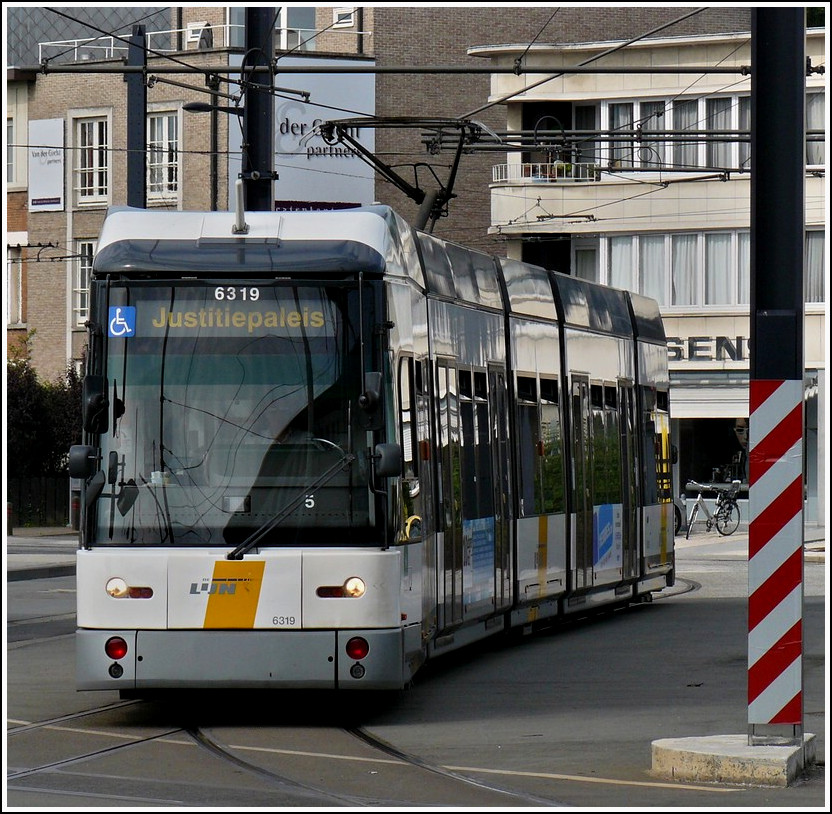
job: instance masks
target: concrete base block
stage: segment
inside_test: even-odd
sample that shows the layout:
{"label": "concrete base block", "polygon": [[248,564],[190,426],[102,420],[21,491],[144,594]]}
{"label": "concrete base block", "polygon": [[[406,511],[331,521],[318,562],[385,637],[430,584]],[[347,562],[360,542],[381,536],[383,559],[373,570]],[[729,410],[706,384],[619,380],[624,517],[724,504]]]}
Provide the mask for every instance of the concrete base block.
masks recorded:
{"label": "concrete base block", "polygon": [[654,774],[679,781],[715,782],[759,786],[788,786],[806,767],[816,761],[815,735],[804,733],[803,746],[785,745],[748,745],[748,735],[729,735],[667,739],[652,742],[652,769]]}

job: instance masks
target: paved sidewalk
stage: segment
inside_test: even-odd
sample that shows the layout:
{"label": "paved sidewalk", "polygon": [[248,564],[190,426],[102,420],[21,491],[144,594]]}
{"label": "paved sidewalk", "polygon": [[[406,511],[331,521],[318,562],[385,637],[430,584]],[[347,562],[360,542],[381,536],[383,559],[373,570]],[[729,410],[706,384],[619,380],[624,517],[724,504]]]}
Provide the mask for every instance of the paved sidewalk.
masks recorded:
{"label": "paved sidewalk", "polygon": [[[78,533],[67,527],[52,528],[18,528],[5,538],[6,544],[4,551],[7,581],[13,581],[75,575],[76,551],[78,544]],[[684,531],[675,537],[675,546],[677,550],[700,546],[714,547],[709,553],[736,559],[747,558],[748,546],[748,527],[742,526],[731,536],[721,536],[715,531],[706,532],[704,526],[692,529],[689,539],[685,538]],[[808,527],[804,530],[804,557],[807,562],[825,562],[825,529]]]}
{"label": "paved sidewalk", "polygon": [[18,528],[13,530],[13,534],[5,536],[4,558],[6,569],[6,581],[12,581],[69,576],[74,576],[76,569],[76,551],[78,547],[78,533],[67,527],[48,527],[44,528]]}

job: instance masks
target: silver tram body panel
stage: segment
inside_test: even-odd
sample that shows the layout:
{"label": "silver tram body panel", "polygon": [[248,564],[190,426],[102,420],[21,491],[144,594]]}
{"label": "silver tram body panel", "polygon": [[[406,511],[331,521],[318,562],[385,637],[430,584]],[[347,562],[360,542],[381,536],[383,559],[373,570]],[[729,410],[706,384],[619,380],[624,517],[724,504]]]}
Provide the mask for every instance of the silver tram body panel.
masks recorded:
{"label": "silver tram body panel", "polygon": [[[84,530],[78,558],[77,688],[136,691],[188,687],[287,687],[385,689],[405,686],[426,659],[511,627],[601,605],[618,604],[673,583],[672,512],[643,482],[647,477],[642,389],[667,390],[666,353],[649,301],[630,303],[629,296],[509,260],[490,258],[415,232],[386,206],[330,213],[245,213],[249,233],[232,238],[233,213],[154,213],[115,210],[107,219],[99,242],[97,275],[128,269],[135,245],[172,238],[189,248],[179,274],[206,273],[202,250],[223,245],[259,245],[272,254],[279,274],[281,251],[290,251],[296,265],[309,247],[325,243],[337,269],[339,252],[351,255],[351,268],[368,258],[381,270],[387,326],[385,415],[388,439],[404,448],[404,473],[387,485],[392,517],[402,518],[401,531],[381,546],[303,547],[258,546],[238,561],[227,561],[228,548],[170,548],[100,545]],[[589,456],[614,437],[621,447],[607,452],[621,472],[613,484],[600,483]],[[152,586],[152,598],[114,600],[103,587],[115,575],[131,585]],[[361,576],[369,590],[360,599],[320,596],[320,586],[339,585],[352,576]],[[104,644],[115,636],[126,640],[129,655],[115,674]],[[349,658],[344,645],[355,636],[370,644],[366,657]],[[593,292],[600,292],[607,311],[599,315]],[[653,335],[639,337],[639,324],[653,327]],[[176,276],[172,267],[154,273]],[[420,532],[409,532],[415,518]]]}

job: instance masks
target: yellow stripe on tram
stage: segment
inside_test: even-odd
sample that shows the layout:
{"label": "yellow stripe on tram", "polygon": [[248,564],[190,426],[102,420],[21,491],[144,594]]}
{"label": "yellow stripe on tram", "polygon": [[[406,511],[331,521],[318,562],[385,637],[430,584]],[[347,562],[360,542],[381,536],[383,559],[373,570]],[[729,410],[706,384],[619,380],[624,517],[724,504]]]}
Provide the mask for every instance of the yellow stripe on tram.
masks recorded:
{"label": "yellow stripe on tram", "polygon": [[253,628],[259,599],[265,566],[265,561],[245,561],[219,560],[215,563],[211,587],[203,628]]}

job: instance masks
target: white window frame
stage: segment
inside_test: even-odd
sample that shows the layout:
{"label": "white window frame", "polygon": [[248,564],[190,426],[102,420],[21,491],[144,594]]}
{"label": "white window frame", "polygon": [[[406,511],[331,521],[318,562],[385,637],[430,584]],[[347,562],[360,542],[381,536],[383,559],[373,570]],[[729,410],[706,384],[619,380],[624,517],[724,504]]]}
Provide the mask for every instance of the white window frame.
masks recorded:
{"label": "white window frame", "polygon": [[97,242],[93,240],[76,240],[75,258],[72,261],[72,300],[73,328],[83,327],[89,317],[90,278],[91,274],[93,257],[95,253]]}
{"label": "white window frame", "polygon": [[290,4],[283,4],[273,7],[279,11],[276,20],[275,31],[276,39],[275,46],[277,50],[286,51],[298,51],[303,52],[316,50],[316,37],[317,31],[315,18],[313,19],[312,28],[302,28],[296,25],[297,19],[297,13],[307,9]]}
{"label": "white window frame", "polygon": [[333,19],[332,28],[351,28],[355,26],[355,7],[333,7]]}
{"label": "white window frame", "polygon": [[25,325],[23,305],[23,251],[20,246],[7,244],[6,301],[6,322],[8,326],[20,327]]}
{"label": "white window frame", "polygon": [[[826,109],[825,90],[818,90],[806,91],[806,129],[823,129],[826,121]],[[806,142],[806,161],[807,167],[820,170],[825,169],[826,147],[826,142]],[[814,101],[819,100],[818,110],[812,110],[814,120],[810,122],[810,115],[809,102],[810,98]],[[812,157],[819,157],[820,162],[810,163]]]}
{"label": "white window frame", "polygon": [[[72,180],[73,198],[77,208],[105,206],[109,204],[112,192],[112,174],[110,142],[112,130],[111,113],[98,111],[70,111],[72,147]],[[91,126],[92,143],[89,147],[82,144],[82,134],[86,126]],[[83,183],[87,174],[91,174],[92,183],[87,187]],[[102,124],[104,128],[104,139],[100,137]],[[91,163],[87,164],[88,157],[92,158]],[[84,189],[92,190],[85,194]],[[86,152],[92,150],[92,155]]]}
{"label": "white window frame", "polygon": [[17,165],[14,146],[16,142],[15,136],[16,128],[16,122],[15,117],[7,114],[7,124],[6,139],[7,143],[6,152],[6,182],[9,186],[13,186],[16,182],[16,174],[15,170]]}
{"label": "white window frame", "polygon": [[599,254],[599,243],[598,239],[592,238],[580,238],[578,239],[573,239],[571,249],[571,261],[572,275],[587,279],[584,275],[579,274],[579,264],[577,259],[579,254],[586,258],[593,257],[592,267],[592,275],[591,280],[598,283],[600,279]]}
{"label": "white window frame", "polygon": [[[747,296],[743,296],[743,288],[740,278],[743,268],[748,266],[749,258],[741,256],[743,249],[742,235],[748,235],[748,229],[714,230],[688,232],[681,230],[665,233],[640,232],[627,235],[611,234],[602,236],[599,253],[602,284],[612,285],[611,266],[613,259],[610,238],[629,238],[633,241],[631,249],[632,273],[630,290],[645,294],[641,256],[641,237],[661,237],[664,243],[660,265],[667,271],[663,274],[664,286],[662,296],[657,298],[663,311],[674,313],[706,311],[710,313],[717,311],[734,312],[738,310],[747,311],[748,305]],[[729,236],[730,242],[725,254],[729,262],[728,303],[706,304],[706,243],[708,234]],[[673,304],[673,238],[677,236],[695,236],[693,277],[691,281],[693,302],[688,304]],[[750,242],[745,245],[750,250]],[[656,296],[649,292],[647,296]]]}
{"label": "white window frame", "polygon": [[[147,124],[147,174],[146,185],[148,202],[165,203],[178,202],[181,195],[182,164],[181,159],[181,136],[182,130],[181,111],[165,107],[150,107],[148,111]],[[159,142],[161,149],[156,149],[152,131],[154,122],[163,121],[163,132]],[[175,125],[175,135],[171,146],[167,124],[172,120]],[[153,179],[157,170],[168,178],[160,182]],[[161,157],[154,165],[154,158],[158,153]],[[173,171],[174,181],[170,180],[169,173]]]}
{"label": "white window frame", "polygon": [[[710,96],[701,98],[683,97],[675,98],[657,97],[635,98],[616,98],[600,103],[601,115],[601,128],[609,131],[613,129],[610,122],[610,105],[632,104],[633,108],[633,129],[637,129],[647,113],[643,106],[663,104],[665,109],[662,126],[656,127],[643,127],[644,133],[648,134],[652,130],[674,130],[674,103],[696,103],[696,128],[690,131],[697,135],[690,141],[696,143],[690,148],[695,156],[694,163],[678,167],[678,173],[692,169],[704,172],[709,170],[708,153],[708,143],[699,131],[708,130],[706,99],[716,98]],[[621,151],[628,144],[632,147],[633,161],[624,163],[643,168],[654,167],[657,173],[674,173],[677,157],[682,145],[677,141],[654,142],[652,147],[647,144],[641,146],[635,137],[623,137],[617,140],[610,138],[602,146],[602,165],[606,166],[613,157],[615,146]],[[735,131],[741,129],[741,98],[750,99],[748,93],[737,93],[718,97],[730,100],[730,129]],[[750,148],[747,142],[741,145],[734,140],[730,145],[728,169],[738,170],[749,169],[748,164],[741,165]],[[623,168],[626,173],[626,164]]]}
{"label": "white window frame", "polygon": [[17,83],[10,83],[7,89],[7,154],[6,158],[7,174],[6,181],[7,191],[18,191],[27,189],[28,169],[27,129],[28,125],[28,107],[27,88]]}

